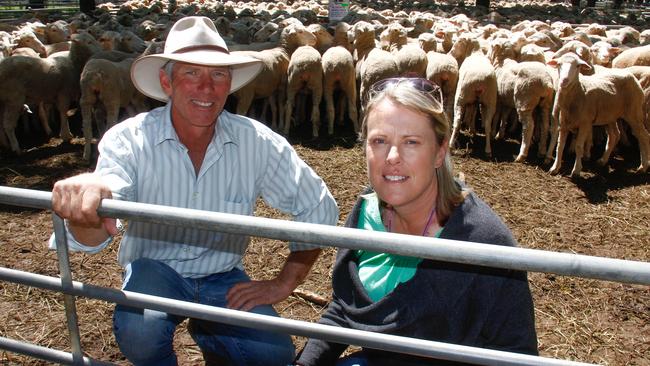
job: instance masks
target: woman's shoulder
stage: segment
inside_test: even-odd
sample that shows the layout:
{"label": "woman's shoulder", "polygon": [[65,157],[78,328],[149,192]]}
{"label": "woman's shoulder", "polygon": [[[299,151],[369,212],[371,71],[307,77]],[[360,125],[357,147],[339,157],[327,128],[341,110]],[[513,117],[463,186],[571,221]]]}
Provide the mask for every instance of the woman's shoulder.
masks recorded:
{"label": "woman's shoulder", "polygon": [[460,240],[501,245],[516,246],[516,242],[510,230],[500,216],[484,201],[473,192],[469,192],[463,201],[452,213],[445,225],[441,238]]}

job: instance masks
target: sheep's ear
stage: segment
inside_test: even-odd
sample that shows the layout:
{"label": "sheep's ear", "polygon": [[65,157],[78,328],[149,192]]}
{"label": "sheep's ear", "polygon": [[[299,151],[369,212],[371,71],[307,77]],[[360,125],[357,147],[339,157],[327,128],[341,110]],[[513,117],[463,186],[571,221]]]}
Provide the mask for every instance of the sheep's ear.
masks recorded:
{"label": "sheep's ear", "polygon": [[592,66],[585,62],[579,62],[580,68],[580,73],[584,74],[589,72],[592,70]]}
{"label": "sheep's ear", "polygon": [[615,56],[619,54],[623,51],[620,47],[612,47],[609,49],[609,53],[611,56]]}
{"label": "sheep's ear", "polygon": [[548,65],[552,67],[556,68],[560,65],[559,64],[556,58],[552,59],[548,61],[547,60],[547,65]]}

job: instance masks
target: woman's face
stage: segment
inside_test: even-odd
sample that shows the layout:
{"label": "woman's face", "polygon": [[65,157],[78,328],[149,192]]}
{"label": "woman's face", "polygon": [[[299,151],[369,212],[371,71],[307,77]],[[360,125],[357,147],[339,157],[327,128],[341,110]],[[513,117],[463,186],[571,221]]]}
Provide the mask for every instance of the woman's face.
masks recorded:
{"label": "woman's face", "polygon": [[432,202],[436,202],[437,194],[437,185],[435,169],[443,164],[447,148],[446,141],[442,146],[438,144],[430,119],[425,115],[395,103],[387,98],[378,103],[369,113],[367,123],[367,133],[366,148],[367,168],[370,182],[380,199],[397,209],[404,208],[418,209],[420,206],[430,208]]}

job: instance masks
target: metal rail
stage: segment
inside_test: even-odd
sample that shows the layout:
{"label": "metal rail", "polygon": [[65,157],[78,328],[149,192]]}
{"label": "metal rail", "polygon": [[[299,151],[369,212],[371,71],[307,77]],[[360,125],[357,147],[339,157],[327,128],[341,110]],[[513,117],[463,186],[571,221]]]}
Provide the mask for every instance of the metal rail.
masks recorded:
{"label": "metal rail", "polygon": [[144,294],[101,287],[73,281],[72,288],[66,289],[61,280],[57,278],[4,268],[0,267],[0,280],[2,280],[64,293],[75,296],[82,296],[134,307],[147,308],[188,317],[265,330],[282,332],[300,336],[318,338],[340,343],[349,344],[420,356],[467,363],[498,366],[503,365],[577,366],[590,364],[465,346],[351,329],[270,316],[153,296]]}
{"label": "metal rail", "polygon": [[[329,246],[378,251],[450,262],[555,274],[635,284],[650,285],[650,263],[524,248],[508,247],[443,239],[362,230],[265,218],[223,213],[104,199],[98,211],[102,216],[158,223],[168,225],[181,225],[222,232],[309,243],[318,243]],[[0,203],[44,209],[51,209],[51,193],[0,186]]]}

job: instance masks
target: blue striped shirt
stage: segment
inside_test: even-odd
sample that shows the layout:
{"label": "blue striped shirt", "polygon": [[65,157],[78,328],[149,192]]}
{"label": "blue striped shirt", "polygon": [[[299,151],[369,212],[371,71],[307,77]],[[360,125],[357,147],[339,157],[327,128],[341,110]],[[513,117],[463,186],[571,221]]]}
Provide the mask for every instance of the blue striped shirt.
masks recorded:
{"label": "blue striped shirt", "polygon": [[[302,222],[335,225],[338,219],[338,208],[334,199],[323,181],[297,154],[285,139],[257,121],[223,111],[218,119],[214,136],[208,147],[198,177],[189,156],[187,148],[180,142],[171,122],[169,104],[126,120],[107,131],[99,144],[100,154],[95,171],[112,190],[114,199],[252,216],[258,197],[262,197],[270,206],[293,216],[294,220]],[[197,278],[242,267],[242,257],[250,240],[248,236],[237,235],[197,229],[132,221],[128,224],[119,248],[118,261],[123,267],[136,259],[143,257],[159,260],[169,265],[184,277]],[[96,252],[107,246],[111,240],[97,247],[87,247],[70,238],[70,249]],[[290,251],[312,249],[314,245],[290,243]]]}

